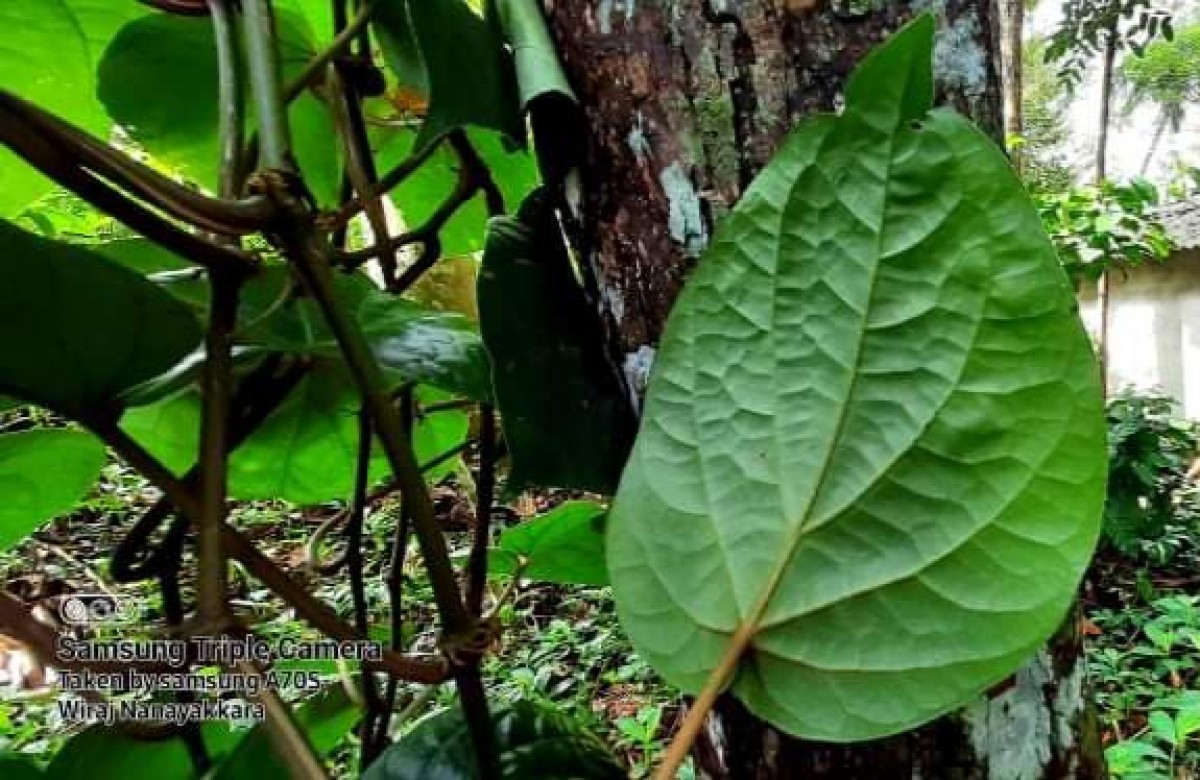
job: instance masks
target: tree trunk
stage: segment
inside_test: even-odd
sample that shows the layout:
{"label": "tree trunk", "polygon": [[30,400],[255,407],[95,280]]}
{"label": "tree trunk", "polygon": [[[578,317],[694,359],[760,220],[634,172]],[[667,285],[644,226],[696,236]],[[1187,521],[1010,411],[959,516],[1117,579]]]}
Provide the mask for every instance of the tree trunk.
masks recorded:
{"label": "tree trunk", "polygon": [[1156,125],[1154,133],[1139,170],[1139,176],[1145,177],[1151,162],[1157,150],[1167,126],[1170,121],[1170,116],[1167,110],[1163,109],[1160,113],[1159,119]]}
{"label": "tree trunk", "polygon": [[[596,303],[609,323],[613,347],[635,395],[642,391],[666,317],[687,273],[707,243],[715,225],[767,161],[783,136],[805,115],[837,108],[844,79],[866,52],[920,9],[935,8],[940,16],[936,60],[939,100],[970,116],[996,139],[1002,138],[1001,90],[996,68],[997,33],[991,0],[715,0],[543,0],[562,61],[586,111],[590,135],[579,192],[569,192],[582,263],[592,279]],[[734,700],[720,701],[694,756],[700,776],[744,779],[805,778],[1103,778],[1107,774],[1082,692],[1084,673],[1074,618],[1057,638],[1004,686],[957,714],[910,733],[864,745],[827,745],[795,740],[754,719]]]}
{"label": "tree trunk", "polygon": [[[999,6],[1002,35],[1002,66],[1001,81],[1003,93],[1004,129],[1006,140],[1023,135],[1022,98],[1023,83],[1022,62],[1023,30],[1026,0],[1000,0]],[[1014,166],[1019,172],[1022,168],[1022,152],[1019,144],[1009,151]]]}
{"label": "tree trunk", "polygon": [[1097,186],[1107,178],[1106,160],[1111,110],[1111,101],[1117,40],[1117,33],[1115,26],[1108,30],[1105,36],[1101,73],[1100,113],[1095,158],[1095,181]]}

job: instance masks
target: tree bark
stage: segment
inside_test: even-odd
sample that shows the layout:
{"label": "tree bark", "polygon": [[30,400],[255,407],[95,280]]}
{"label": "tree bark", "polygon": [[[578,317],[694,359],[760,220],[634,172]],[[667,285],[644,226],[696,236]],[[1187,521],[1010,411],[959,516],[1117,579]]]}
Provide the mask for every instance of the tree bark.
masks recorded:
{"label": "tree bark", "polygon": [[[1002,62],[1001,81],[1003,93],[1004,126],[1005,140],[1021,136],[1023,132],[1022,101],[1023,82],[1022,61],[1023,32],[1026,0],[1000,0],[998,7],[1000,12],[1000,25],[1002,32]],[[1014,166],[1019,172],[1022,168],[1022,152],[1019,143],[1009,151]]]}
{"label": "tree bark", "polygon": [[[590,274],[596,303],[610,326],[612,345],[636,398],[642,391],[667,314],[687,274],[712,235],[714,224],[729,210],[787,132],[805,115],[838,108],[844,78],[872,47],[923,8],[939,12],[939,31],[935,62],[940,103],[956,107],[1000,141],[1003,132],[995,18],[990,0],[695,0],[542,0],[562,59],[587,115],[589,138],[579,189],[567,193],[585,271]],[[810,778],[1102,778],[1107,774],[1082,690],[1084,675],[1076,620],[1072,617],[1055,640],[1007,683],[959,713],[910,733],[862,745],[815,744],[790,738],[749,715],[735,700],[725,698],[710,718],[695,756],[700,776],[743,779]]]}

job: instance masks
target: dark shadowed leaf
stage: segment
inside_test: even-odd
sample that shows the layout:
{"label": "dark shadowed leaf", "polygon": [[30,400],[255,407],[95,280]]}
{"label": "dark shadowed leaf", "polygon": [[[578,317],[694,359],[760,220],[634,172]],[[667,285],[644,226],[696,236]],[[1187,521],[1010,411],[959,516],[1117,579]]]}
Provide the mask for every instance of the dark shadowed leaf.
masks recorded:
{"label": "dark shadowed leaf", "polygon": [[109,407],[125,389],[165,372],[192,351],[202,338],[198,322],[188,308],[137,274],[119,266],[85,248],[43,239],[0,221],[0,303],[0,334],[7,345],[0,353],[0,391],[72,416],[87,416]]}
{"label": "dark shadowed leaf", "polygon": [[509,488],[514,490],[534,485],[574,488],[609,494],[614,489],[629,448],[635,422],[614,370],[607,361],[600,326],[575,277],[554,216],[541,192],[529,197],[518,216],[492,220],[479,281],[480,329],[492,363],[494,390],[512,460]]}
{"label": "dark shadowed leaf", "polygon": [[[503,707],[493,707],[492,713],[500,771],[499,780],[568,780],[620,780],[627,775],[601,741],[562,713],[545,705],[522,701]],[[473,748],[460,708],[454,707],[426,719],[382,755],[363,775],[364,780],[476,780],[479,776]]]}
{"label": "dark shadowed leaf", "polygon": [[24,758],[4,755],[0,757],[0,776],[8,780],[45,780],[46,776],[40,768]]}
{"label": "dark shadowed leaf", "polygon": [[496,556],[496,563],[490,568],[493,573],[511,574],[519,569],[524,577],[553,583],[601,586],[609,584],[604,555],[604,528],[606,509],[598,503],[587,501],[570,501],[545,514],[530,519],[504,530],[499,537],[499,550],[510,555]]}
{"label": "dark shadowed leaf", "polygon": [[68,430],[31,430],[0,435],[0,494],[5,498],[0,505],[0,551],[10,547],[23,539],[45,522],[72,509],[98,479],[105,462],[105,449],[101,442],[88,433]]}
{"label": "dark shadowed leaf", "polygon": [[[344,685],[336,684],[305,700],[295,708],[295,722],[303,730],[316,754],[323,757],[335,748],[360,719],[362,712],[346,695]],[[249,732],[214,773],[212,780],[263,780],[289,777],[289,772],[278,756],[264,725],[259,725]]]}
{"label": "dark shadowed leaf", "polygon": [[930,111],[933,19],[924,15],[865,60],[849,84],[844,114],[811,118],[797,128],[722,226],[673,309],[654,367],[637,442],[609,516],[606,552],[620,619],[638,652],[670,682],[695,693],[724,661],[736,663],[725,683],[756,715],[801,738],[861,741],[903,731],[959,706],[1014,671],[1061,622],[1095,545],[1104,495],[1105,429],[1096,363],[1069,285],[1031,203],[1002,152],[981,132],[950,111]]}
{"label": "dark shadowed leaf", "polygon": [[[122,733],[118,727],[95,725],[77,734],[69,739],[47,767],[45,773],[46,780],[78,780],[83,777],[98,780],[121,780],[141,776],[158,780],[194,780],[196,773],[183,740],[177,737],[163,740],[140,740]],[[211,757],[218,761],[237,738],[225,723],[209,722],[200,726]]]}
{"label": "dark shadowed leaf", "polygon": [[475,11],[467,0],[444,0],[435,3],[412,0],[380,0],[373,16],[373,24],[386,60],[403,87],[426,96],[428,103],[427,113],[420,129],[416,147],[421,148],[456,127],[473,126],[495,130],[516,141],[525,138],[519,110],[517,90],[511,62],[496,28]]}

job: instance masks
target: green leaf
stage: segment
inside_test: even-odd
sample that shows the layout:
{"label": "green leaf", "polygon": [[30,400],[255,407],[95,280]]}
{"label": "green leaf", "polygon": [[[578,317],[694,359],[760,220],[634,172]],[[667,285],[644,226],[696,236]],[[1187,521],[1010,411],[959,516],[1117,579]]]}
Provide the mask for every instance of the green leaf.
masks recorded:
{"label": "green leaf", "polygon": [[[493,707],[491,714],[500,769],[499,780],[524,780],[535,777],[542,780],[620,780],[627,775],[601,741],[556,709],[525,700],[505,707]],[[425,719],[366,770],[362,780],[473,780],[480,777],[467,727],[458,706]]]}
{"label": "green leaf", "polygon": [[517,217],[495,218],[491,223],[478,286],[481,332],[492,363],[494,391],[512,461],[509,490],[538,485],[612,493],[629,448],[634,423],[629,404],[605,355],[601,326],[575,277],[553,213],[543,193],[537,192],[526,201]]}
{"label": "green leaf", "polygon": [[512,556],[499,556],[496,568],[497,573],[512,573],[522,566],[522,577],[554,583],[602,586],[610,584],[605,566],[603,535],[606,509],[598,503],[587,501],[569,501],[549,512],[504,530],[499,537],[499,548]]}
{"label": "green leaf", "polygon": [[[106,50],[98,68],[98,94],[111,116],[154,156],[179,167],[206,188],[216,190],[219,175],[218,102],[218,66],[212,24],[208,18],[192,18],[169,14],[153,14],[126,26]],[[325,204],[337,199],[340,177],[333,121],[323,102],[309,92],[296,100],[289,109],[290,127],[298,161],[315,196]],[[296,76],[317,51],[312,29],[294,2],[277,7],[276,20],[285,79]]]}
{"label": "green leaf", "polygon": [[[45,772],[46,780],[76,780],[87,777],[96,780],[119,780],[141,776],[152,777],[156,780],[192,780],[196,777],[192,763],[183,740],[177,737],[163,740],[143,740],[124,734],[118,727],[95,725],[70,738],[50,763]],[[200,725],[212,758],[219,760],[230,745],[233,736],[225,723],[210,722]]]}
{"label": "green leaf", "polygon": [[13,755],[1,755],[0,760],[0,775],[7,780],[43,780],[46,776],[36,765],[21,757]]}
{"label": "green leaf", "polygon": [[12,547],[45,522],[72,509],[98,479],[105,462],[105,449],[101,442],[88,433],[66,430],[31,430],[0,435],[0,495],[5,496],[0,508],[0,551]]}
{"label": "green leaf", "polygon": [[140,276],[109,261],[88,249],[43,239],[0,220],[0,304],[0,335],[7,346],[0,353],[0,391],[73,417],[86,417],[107,408],[124,390],[168,370],[196,347],[202,338],[198,322],[186,307]]}
{"label": "green leaf", "polygon": [[[3,87],[101,138],[106,138],[111,123],[95,97],[95,64],[110,39],[123,24],[147,13],[134,2],[112,2],[108,0],[44,0],[37,2],[6,2],[0,5],[0,26],[5,32],[0,48],[0,71],[4,74]],[[31,202],[51,191],[54,184],[6,149],[0,148],[0,218],[16,216]]]}
{"label": "green leaf", "polygon": [[403,86],[427,96],[428,109],[415,146],[419,149],[457,127],[472,126],[496,130],[517,142],[525,137],[518,108],[517,89],[510,59],[494,26],[477,13],[466,0],[442,0],[438,2],[414,2],[410,0],[381,0],[374,12],[372,22],[386,61]]}
{"label": "green leaf", "polygon": [[[329,687],[300,704],[295,710],[295,722],[307,736],[314,751],[322,757],[331,752],[360,719],[362,712],[346,695],[344,685],[338,684]],[[268,778],[283,778],[289,776],[288,768],[279,759],[265,725],[260,724],[248,733],[214,773],[212,780],[262,780]]]}
{"label": "green leaf", "polygon": [[619,616],[638,653],[671,683],[695,693],[724,661],[736,661],[727,685],[757,716],[798,737],[832,741],[864,740],[901,732],[957,707],[1014,671],[1061,622],[1095,545],[1104,495],[1105,427],[1097,367],[1069,285],[1025,193],[999,148],[961,117],[942,109],[911,119],[930,76],[932,19],[922,16],[863,63],[843,115],[815,117],[797,128],[721,227],[674,307],[653,368],[640,432],[608,519],[607,559]]}
{"label": "green leaf", "polygon": [[[433,152],[426,162],[389,193],[409,226],[414,227],[425,223],[453,192],[460,164],[454,152],[444,145]],[[532,155],[526,150],[508,150],[498,133],[473,128],[468,130],[468,137],[484,162],[508,204],[517,204],[537,186],[538,174]],[[480,193],[463,205],[445,224],[439,233],[443,255],[458,256],[483,250],[488,215],[484,195]],[[376,152],[379,170],[385,173],[412,154],[417,135],[414,131],[390,124],[372,131],[373,147]]]}
{"label": "green leaf", "polygon": [[1176,745],[1176,729],[1174,721],[1168,713],[1161,711],[1152,711],[1148,717],[1148,725],[1152,734],[1160,740],[1170,745]]}
{"label": "green leaf", "polygon": [[[356,317],[384,370],[397,385],[410,381],[424,383],[478,400],[485,400],[490,396],[487,357],[475,327],[466,317],[452,313],[434,311],[384,292],[360,276],[337,278],[338,295]],[[305,299],[294,302],[260,324],[246,336],[252,343],[278,350],[329,358],[340,358],[340,350],[316,303]]]}
{"label": "green leaf", "polygon": [[[229,466],[230,497],[237,500],[284,499],[304,506],[348,497],[352,488],[357,448],[359,398],[351,379],[343,368],[328,361],[320,361],[296,386],[288,397],[232,455]],[[127,411],[121,421],[122,428],[177,474],[182,474],[194,464],[199,444],[200,401],[198,392],[193,388],[154,404]],[[418,462],[425,463],[461,443],[467,435],[468,419],[463,413],[442,412],[421,418],[415,427],[413,442]],[[381,446],[373,448],[370,480],[377,481],[390,472]],[[428,475],[432,479],[444,477],[456,465],[454,459]]]}

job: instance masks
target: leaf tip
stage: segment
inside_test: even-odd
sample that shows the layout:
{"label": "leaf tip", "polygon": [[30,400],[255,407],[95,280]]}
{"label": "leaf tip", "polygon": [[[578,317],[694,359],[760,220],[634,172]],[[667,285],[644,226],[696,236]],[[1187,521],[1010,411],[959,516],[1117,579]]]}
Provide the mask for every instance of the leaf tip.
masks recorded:
{"label": "leaf tip", "polygon": [[934,92],[933,75],[933,58],[936,21],[933,13],[927,11],[920,14],[898,30],[860,62],[848,81],[846,91],[847,109],[863,113],[879,113],[885,115],[889,122],[896,124],[921,118],[932,108]]}

